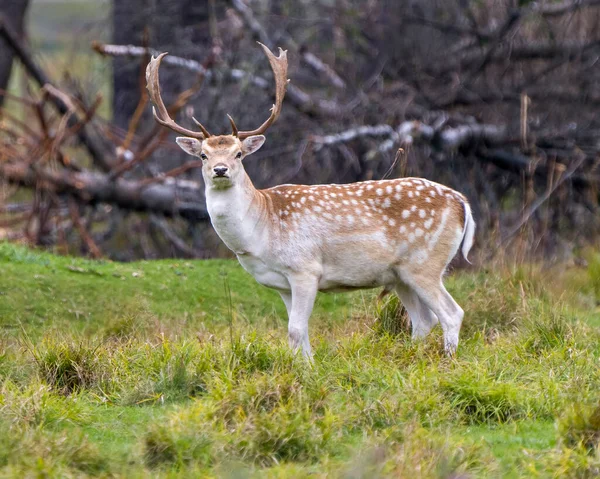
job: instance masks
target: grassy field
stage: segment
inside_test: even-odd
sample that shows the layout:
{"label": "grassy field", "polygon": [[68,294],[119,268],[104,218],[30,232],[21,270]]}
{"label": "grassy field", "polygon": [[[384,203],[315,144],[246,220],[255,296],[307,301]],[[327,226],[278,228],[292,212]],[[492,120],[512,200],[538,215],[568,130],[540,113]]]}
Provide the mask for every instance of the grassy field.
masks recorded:
{"label": "grassy field", "polygon": [[600,368],[600,257],[590,254],[588,268],[542,271],[534,267],[501,272],[464,272],[448,277],[449,288],[467,312],[458,356],[451,360],[442,355],[440,330],[423,343],[412,343],[405,332],[390,334],[395,303],[378,304],[373,293],[320,296],[310,328],[316,358],[312,366],[287,351],[284,307],[276,294],[257,285],[234,261],[163,261],[120,264],[59,257],[0,242],[0,476],[5,477],[264,477],[555,477],[595,477],[600,471]]}

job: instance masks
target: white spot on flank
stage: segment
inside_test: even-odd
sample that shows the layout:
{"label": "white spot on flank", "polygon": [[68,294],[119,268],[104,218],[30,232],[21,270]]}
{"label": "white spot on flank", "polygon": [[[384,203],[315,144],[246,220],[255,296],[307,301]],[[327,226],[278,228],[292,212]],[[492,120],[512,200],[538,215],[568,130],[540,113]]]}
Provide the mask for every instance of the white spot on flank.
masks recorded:
{"label": "white spot on flank", "polygon": [[394,199],[399,200],[401,199],[401,195],[398,193],[397,192],[394,196]]}
{"label": "white spot on flank", "polygon": [[409,197],[412,198],[414,194],[413,195],[413,191],[409,191],[408,194]]}
{"label": "white spot on flank", "polygon": [[335,220],[339,222],[339,220],[340,222],[342,218],[341,215],[339,215],[339,214],[335,216]]}
{"label": "white spot on flank", "polygon": [[416,211],[417,207],[416,205],[412,205],[411,209],[411,213],[412,212]]}
{"label": "white spot on flank", "polygon": [[306,197],[302,197],[300,201],[303,205],[306,201]]}
{"label": "white spot on flank", "polygon": [[430,212],[431,216],[435,216],[435,210],[432,209]]}
{"label": "white spot on flank", "polygon": [[416,225],[416,224],[415,222],[411,222],[410,224],[410,228],[414,229]]}
{"label": "white spot on flank", "polygon": [[367,190],[371,190],[373,189],[373,185],[371,184],[367,185],[366,188]]}
{"label": "white spot on flank", "polygon": [[426,229],[430,229],[431,226],[433,222],[433,218],[430,218],[424,222],[423,225]]}
{"label": "white spot on flank", "polygon": [[385,208],[389,208],[391,204],[391,202],[389,198],[385,198],[385,200],[383,202],[382,206]]}
{"label": "white spot on flank", "polygon": [[406,227],[407,226],[403,225],[399,228],[399,232],[401,233],[405,233],[406,231]]}
{"label": "white spot on flank", "polygon": [[420,237],[423,236],[424,232],[421,228],[417,228],[415,231],[415,235],[416,237]]}
{"label": "white spot on flank", "polygon": [[356,194],[358,194],[356,195],[360,197],[361,195],[362,197],[363,191],[362,189],[359,189]]}
{"label": "white spot on flank", "polygon": [[336,193],[332,193],[329,195],[333,198],[336,198],[337,196],[337,194]]}
{"label": "white spot on flank", "polygon": [[379,196],[383,195],[383,189],[379,188],[376,191],[377,195],[379,195]]}
{"label": "white spot on flank", "polygon": [[316,206],[312,209],[316,212],[317,212],[317,213],[322,211],[322,208],[320,206]]}
{"label": "white spot on flank", "polygon": [[408,218],[409,214],[410,216],[410,211],[405,209],[404,211],[403,209],[402,216],[404,219]]}
{"label": "white spot on flank", "polygon": [[424,200],[428,203],[431,203],[431,198],[428,197]]}
{"label": "white spot on flank", "polygon": [[397,192],[399,193],[402,189],[401,184],[400,186],[399,184],[395,186],[396,193]]}
{"label": "white spot on flank", "polygon": [[425,187],[422,185],[420,185],[416,187],[416,190],[419,191],[424,189]]}
{"label": "white spot on flank", "polygon": [[351,215],[350,214],[347,218],[349,224],[352,225],[354,222],[354,217]]}
{"label": "white spot on flank", "polygon": [[430,195],[433,197],[437,196],[436,195],[436,193],[434,189],[431,189],[430,191]]}
{"label": "white spot on flank", "polygon": [[393,190],[392,186],[390,185],[389,184],[386,188],[386,193],[391,194]]}
{"label": "white spot on flank", "polygon": [[314,201],[315,197],[314,199],[314,196],[310,195],[309,198],[310,201]]}
{"label": "white spot on flank", "polygon": [[390,219],[389,221],[389,225],[391,226],[395,226],[396,222],[394,219]]}
{"label": "white spot on flank", "polygon": [[426,214],[425,210],[421,209],[419,212],[420,219],[421,218],[425,218]]}

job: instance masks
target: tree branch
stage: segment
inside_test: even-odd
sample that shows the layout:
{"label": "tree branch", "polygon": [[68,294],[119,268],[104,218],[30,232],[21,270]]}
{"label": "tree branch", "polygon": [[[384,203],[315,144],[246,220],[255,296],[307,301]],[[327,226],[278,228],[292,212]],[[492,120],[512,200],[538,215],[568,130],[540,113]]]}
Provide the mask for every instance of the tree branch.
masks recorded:
{"label": "tree branch", "polygon": [[147,211],[168,216],[179,215],[191,221],[208,220],[208,214],[204,205],[200,202],[201,194],[201,185],[196,182],[168,178],[162,183],[152,184],[144,186],[142,181],[119,179],[112,181],[109,176],[101,173],[83,172],[54,171],[46,168],[39,168],[21,163],[16,164],[0,163],[0,177],[11,183],[53,192],[53,193],[70,195],[87,204],[106,203],[112,204],[124,209],[143,212]]}
{"label": "tree branch", "polygon": [[[4,38],[9,47],[21,61],[28,72],[41,88],[47,85],[53,85],[46,73],[35,63],[29,51],[21,42],[4,17],[0,14],[0,37]],[[77,131],[77,135],[80,141],[87,149],[95,163],[105,171],[111,170],[115,163],[115,158],[106,154],[105,148],[94,138],[88,134],[85,128],[82,128]],[[53,95],[49,98],[52,103],[62,115],[67,114],[69,110],[68,106],[58,97]],[[69,128],[75,125],[81,121],[76,115],[72,115],[68,123]]]}

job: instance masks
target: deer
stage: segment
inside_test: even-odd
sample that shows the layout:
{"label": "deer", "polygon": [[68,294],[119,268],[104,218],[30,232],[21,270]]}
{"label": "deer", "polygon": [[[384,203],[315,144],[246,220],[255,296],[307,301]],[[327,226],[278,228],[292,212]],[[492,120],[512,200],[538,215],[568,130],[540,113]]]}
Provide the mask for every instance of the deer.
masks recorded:
{"label": "deer", "polygon": [[453,356],[457,349],[464,312],[443,285],[443,277],[450,262],[460,250],[466,261],[474,240],[475,224],[469,203],[464,195],[450,188],[426,179],[409,177],[344,184],[320,184],[312,185],[284,184],[265,189],[256,189],[244,168],[244,159],[259,150],[265,141],[264,133],[279,117],[287,86],[287,51],[280,49],[277,57],[264,45],[260,44],[270,64],[275,82],[275,103],[267,120],[255,130],[240,131],[229,114],[232,133],[224,135],[211,135],[201,123],[192,118],[200,131],[190,130],[177,124],[170,116],[161,97],[159,75],[161,61],[167,53],[151,58],[146,70],[146,81],[155,120],[179,134],[175,142],[188,154],[201,159],[207,211],[216,233],[258,283],[275,290],[280,294],[288,314],[288,339],[290,347],[312,360],[308,326],[318,292],[341,292],[383,287],[383,294],[395,291],[409,316],[414,340],[425,338],[439,321],[442,328],[445,354]]}

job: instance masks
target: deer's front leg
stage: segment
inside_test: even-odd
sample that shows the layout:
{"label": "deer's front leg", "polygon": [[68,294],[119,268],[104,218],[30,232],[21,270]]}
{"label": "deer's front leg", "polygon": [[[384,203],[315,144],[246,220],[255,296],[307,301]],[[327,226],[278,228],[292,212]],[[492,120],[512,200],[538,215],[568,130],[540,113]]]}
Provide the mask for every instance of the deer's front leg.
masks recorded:
{"label": "deer's front leg", "polygon": [[296,352],[300,347],[305,357],[311,358],[312,356],[308,332],[308,323],[314,304],[318,288],[318,278],[311,276],[299,276],[290,278],[291,290],[291,310],[289,314],[288,333],[290,347]]}

